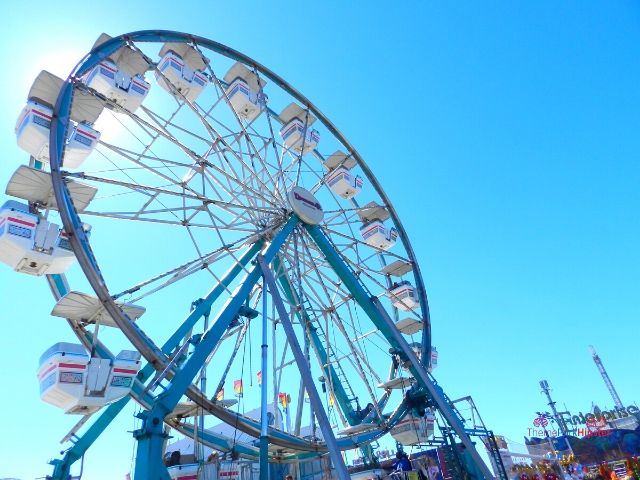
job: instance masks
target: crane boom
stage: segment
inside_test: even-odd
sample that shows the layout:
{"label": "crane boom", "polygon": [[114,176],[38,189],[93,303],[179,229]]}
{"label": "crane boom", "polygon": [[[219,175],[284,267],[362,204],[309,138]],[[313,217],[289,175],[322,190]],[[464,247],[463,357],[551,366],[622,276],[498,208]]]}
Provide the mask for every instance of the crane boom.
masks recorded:
{"label": "crane boom", "polygon": [[589,346],[592,356],[593,360],[597,367],[612,397],[616,407],[623,408],[623,405],[615,389],[611,380],[606,371],[600,358],[597,354],[593,346]]}

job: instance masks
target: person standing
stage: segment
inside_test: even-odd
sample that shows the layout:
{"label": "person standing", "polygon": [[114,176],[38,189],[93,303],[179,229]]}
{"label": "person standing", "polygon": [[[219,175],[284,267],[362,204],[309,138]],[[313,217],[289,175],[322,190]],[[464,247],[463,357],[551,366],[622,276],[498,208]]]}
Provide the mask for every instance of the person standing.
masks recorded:
{"label": "person standing", "polygon": [[396,460],[392,465],[395,471],[412,471],[413,468],[407,454],[403,452],[397,452],[396,456]]}

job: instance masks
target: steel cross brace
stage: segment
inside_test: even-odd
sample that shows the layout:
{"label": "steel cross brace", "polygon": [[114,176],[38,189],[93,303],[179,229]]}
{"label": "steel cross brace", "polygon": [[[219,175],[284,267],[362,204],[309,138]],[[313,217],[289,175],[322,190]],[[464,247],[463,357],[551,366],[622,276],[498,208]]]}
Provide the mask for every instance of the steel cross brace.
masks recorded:
{"label": "steel cross brace", "polygon": [[328,262],[361,307],[377,327],[395,348],[403,352],[411,363],[410,370],[419,385],[425,389],[434,401],[447,422],[453,429],[469,452],[474,462],[486,480],[494,480],[493,476],[479,455],[452,406],[447,402],[441,389],[432,382],[426,369],[420,362],[386,311],[375,296],[371,296],[358,280],[351,269],[342,259],[336,251],[332,243],[318,226],[305,224],[306,229]]}
{"label": "steel cross brace", "polygon": [[281,297],[273,275],[267,263],[267,259],[258,254],[257,261],[261,269],[264,280],[268,287],[274,304],[288,340],[303,382],[309,395],[310,402],[318,419],[319,425],[328,448],[330,457],[337,476],[340,480],[350,480],[349,475],[325,410],[322,404],[320,396],[315,386],[307,360],[295,334],[291,320]]}
{"label": "steel cross brace", "polygon": [[[175,374],[167,390],[157,397],[152,408],[139,414],[143,421],[142,428],[134,432],[134,436],[138,441],[135,471],[135,478],[150,480],[169,480],[169,475],[165,465],[162,461],[163,449],[166,436],[163,427],[163,419],[173,411],[199,372],[210,353],[217,345],[249,295],[254,286],[262,276],[262,271],[259,265],[255,265],[246,276],[244,281],[240,286],[205,334],[181,369]],[[291,216],[286,223],[274,238],[263,254],[266,261],[271,261],[282,246],[298,222],[297,216]]]}
{"label": "steel cross brace", "polygon": [[[126,396],[107,407],[84,433],[65,454],[63,458],[50,461],[54,466],[54,471],[50,480],[67,480],[69,476],[71,465],[81,458],[95,441],[123,409],[132,397]],[[239,258],[236,264],[231,267],[216,286],[205,296],[204,301],[199,304],[197,308],[192,311],[169,339],[162,345],[162,350],[165,354],[169,355],[196,323],[202,315],[219,297],[237,276],[262,248],[264,242],[260,241],[255,244]],[[147,364],[138,374],[137,379],[144,383],[154,371],[152,364]]]}
{"label": "steel cross brace", "polygon": [[[342,410],[346,415],[349,425],[355,425],[365,421],[357,415],[349,399],[349,397],[341,383],[333,366],[329,361],[327,352],[324,346],[315,330],[310,318],[302,303],[295,294],[289,278],[281,269],[282,263],[278,255],[273,262],[273,270],[276,272],[282,272],[278,276],[278,280],[288,301],[292,304],[300,304],[301,308],[296,312],[297,316],[307,332],[311,342],[320,360],[321,369],[324,374],[325,378],[329,377],[336,397],[336,401]],[[371,445],[363,445],[361,449],[365,458],[372,459]],[[378,404],[378,408],[382,411],[389,397],[385,395]]]}
{"label": "steel cross brace", "polygon": [[[311,341],[320,358],[320,363],[322,371],[327,379],[328,376],[334,389],[336,396],[336,400],[342,409],[346,414],[350,425],[355,425],[361,421],[357,416],[349,400],[348,396],[328,358],[328,354],[311,323],[311,320],[301,301],[297,297],[291,284],[289,277],[282,273],[277,277],[288,301],[293,304],[299,303],[302,307],[297,313],[299,320],[308,332]],[[275,257],[273,264],[275,272],[281,272],[283,265],[279,257]]]}

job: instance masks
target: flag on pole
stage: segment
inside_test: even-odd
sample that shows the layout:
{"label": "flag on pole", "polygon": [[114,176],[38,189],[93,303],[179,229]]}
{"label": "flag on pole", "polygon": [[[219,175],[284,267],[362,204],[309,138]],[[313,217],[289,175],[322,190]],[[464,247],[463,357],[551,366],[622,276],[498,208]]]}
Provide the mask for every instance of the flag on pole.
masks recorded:
{"label": "flag on pole", "polygon": [[222,401],[224,398],[224,388],[222,388],[217,392],[215,397],[216,401]]}
{"label": "flag on pole", "polygon": [[257,380],[258,386],[261,386],[262,384],[262,373],[263,372],[259,371],[257,373]]}
{"label": "flag on pole", "polygon": [[286,409],[286,407],[287,409],[291,399],[290,395],[289,395],[285,393],[279,393],[278,395],[278,399],[281,406]]}
{"label": "flag on pole", "polygon": [[240,379],[236,380],[234,380],[234,392],[237,397],[241,397],[243,394],[243,387],[242,380]]}

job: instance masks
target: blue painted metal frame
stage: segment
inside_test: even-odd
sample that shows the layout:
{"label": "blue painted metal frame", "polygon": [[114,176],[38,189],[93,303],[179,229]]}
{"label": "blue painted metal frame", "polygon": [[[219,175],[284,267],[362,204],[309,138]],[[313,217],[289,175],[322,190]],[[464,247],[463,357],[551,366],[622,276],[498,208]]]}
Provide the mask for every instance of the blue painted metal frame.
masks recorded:
{"label": "blue painted metal frame", "polygon": [[[165,392],[158,396],[150,410],[141,413],[140,417],[143,421],[142,428],[134,432],[134,436],[138,441],[135,472],[135,478],[146,479],[158,479],[169,480],[169,475],[165,466],[162,461],[163,449],[166,436],[164,432],[163,421],[166,416],[175,409],[179,401],[189,388],[211,352],[215,348],[251,292],[255,284],[260,280],[262,273],[260,266],[256,264],[247,275],[242,284],[196,346],[190,357],[172,379],[170,385]],[[263,255],[267,261],[271,262],[298,222],[298,218],[293,214],[266,249]]]}
{"label": "blue painted metal frame", "polygon": [[305,225],[307,231],[321,251],[328,262],[357,302],[393,347],[403,352],[410,362],[410,370],[420,387],[424,388],[435,403],[447,422],[453,429],[469,452],[478,470],[488,479],[494,478],[476,450],[463,425],[452,406],[447,402],[441,389],[432,382],[425,367],[420,362],[377,298],[370,295],[360,283],[352,270],[336,252],[331,242],[320,228],[314,225]]}

